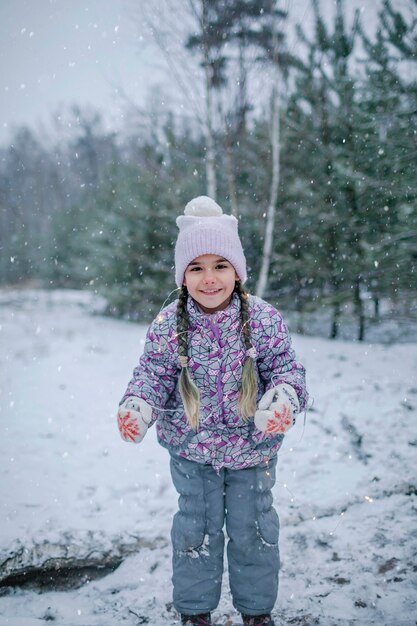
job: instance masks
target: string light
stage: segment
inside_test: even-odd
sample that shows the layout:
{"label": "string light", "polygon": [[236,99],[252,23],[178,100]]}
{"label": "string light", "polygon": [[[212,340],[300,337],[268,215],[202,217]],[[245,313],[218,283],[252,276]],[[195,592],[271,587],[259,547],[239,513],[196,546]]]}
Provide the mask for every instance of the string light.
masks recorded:
{"label": "string light", "polygon": [[329,533],[330,537],[331,536],[333,535],[341,523],[342,519],[343,515],[344,517],[344,512],[342,512],[341,511],[339,520],[338,522],[332,532],[331,530]]}
{"label": "string light", "polygon": [[173,293],[181,291],[181,289],[180,288],[176,288],[170,292],[167,297],[162,304],[160,308],[160,313],[164,307],[166,303],[170,298]]}

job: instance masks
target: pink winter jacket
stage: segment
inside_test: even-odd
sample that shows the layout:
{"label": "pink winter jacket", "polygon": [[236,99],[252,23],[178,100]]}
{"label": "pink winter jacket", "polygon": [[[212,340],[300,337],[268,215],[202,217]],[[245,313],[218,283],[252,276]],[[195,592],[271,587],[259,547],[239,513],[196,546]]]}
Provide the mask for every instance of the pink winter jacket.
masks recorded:
{"label": "pink winter jacket", "polygon": [[[260,432],[254,425],[253,418],[246,422],[239,416],[238,403],[242,368],[246,355],[241,329],[240,300],[235,293],[228,308],[211,315],[202,313],[193,299],[188,299],[189,326],[188,351],[190,372],[201,393],[200,427],[196,433],[188,424],[178,387],[180,368],[176,335],[176,301],[163,309],[149,328],[143,353],[121,402],[131,395],[141,398],[151,405],[160,444],[182,457],[203,464],[211,464],[218,470],[222,467],[241,469],[257,465],[275,456],[282,443],[283,435],[271,435]],[[251,339],[257,353],[256,368],[258,383],[258,402],[266,390],[281,383],[288,383],[296,390],[302,412],[308,400],[305,382],[305,368],[296,360],[287,326],[276,309],[258,297],[249,296]]]}

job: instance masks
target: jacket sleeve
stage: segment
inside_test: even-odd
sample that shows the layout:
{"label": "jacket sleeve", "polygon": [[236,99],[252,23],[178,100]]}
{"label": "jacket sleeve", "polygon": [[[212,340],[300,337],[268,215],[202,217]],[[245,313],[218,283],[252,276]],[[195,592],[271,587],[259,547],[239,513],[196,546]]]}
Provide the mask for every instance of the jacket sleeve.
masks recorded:
{"label": "jacket sleeve", "polygon": [[133,376],[120,402],[121,405],[128,397],[134,396],[142,399],[152,407],[152,422],[156,421],[160,409],[164,408],[169,398],[176,388],[178,378],[180,373],[175,336],[175,329],[169,319],[160,314],[154,321],[147,332],[143,354],[133,372]]}
{"label": "jacket sleeve", "polygon": [[296,390],[300,406],[300,412],[306,407],[308,400],[308,393],[306,387],[306,380],[305,369],[301,363],[296,360],[296,356],[292,347],[291,338],[287,327],[278,311],[270,306],[269,314],[261,318],[260,322],[261,330],[257,348],[258,356],[257,363],[259,374],[265,385],[265,391],[282,383],[290,384]]}

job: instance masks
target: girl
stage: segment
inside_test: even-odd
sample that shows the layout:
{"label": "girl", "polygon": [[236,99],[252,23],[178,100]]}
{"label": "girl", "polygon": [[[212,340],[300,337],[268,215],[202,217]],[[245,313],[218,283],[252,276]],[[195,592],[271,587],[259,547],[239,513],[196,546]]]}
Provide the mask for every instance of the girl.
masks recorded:
{"label": "girl", "polygon": [[173,597],[183,625],[210,625],[210,614],[219,604],[223,570],[224,536],[223,527],[226,523],[228,567],[233,604],[242,615],[244,626],[274,626],[271,614],[277,596],[279,563],[279,520],[271,502],[277,456],[285,431],[293,425],[296,415],[306,407],[305,369],[295,359],[288,331],[278,311],[261,299],[248,294],[243,285],[246,279],[246,261],[238,234],[236,217],[226,215],[212,199],[201,195],[187,204],[183,215],[177,218],[179,233],[175,250],[175,275],[180,292],[178,300],[161,311],[148,330],[144,352],[122,399],[118,414],[118,424],[123,440],[139,443],[152,423],[156,422],[158,441],[170,451],[172,480],[179,494],[179,510],[174,517],[171,536],[173,547]]}

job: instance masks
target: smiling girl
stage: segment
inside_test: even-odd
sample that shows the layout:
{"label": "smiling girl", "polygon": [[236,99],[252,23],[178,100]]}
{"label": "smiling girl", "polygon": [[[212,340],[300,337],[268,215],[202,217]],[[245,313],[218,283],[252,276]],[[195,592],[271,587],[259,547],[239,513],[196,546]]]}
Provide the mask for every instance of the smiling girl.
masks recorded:
{"label": "smiling girl", "polygon": [[294,424],[296,414],[303,410],[307,402],[304,367],[296,360],[288,331],[279,312],[266,302],[249,294],[243,286],[246,280],[246,261],[238,234],[236,217],[223,214],[219,205],[204,195],[188,203],[182,216],[177,218],[179,233],[175,250],[175,270],[179,299],[161,311],[148,330],[144,352],[119,406],[118,423],[123,440],[139,443],[143,439],[150,425],[155,422],[159,442],[170,452],[172,480],[179,494],[179,510],[174,517],[171,536],[173,547],[173,586],[174,606],[180,614],[182,625],[211,625],[211,614],[220,600],[226,525],[229,578],[234,607],[242,614],[244,626],[274,626],[271,614],[277,597],[279,565],[279,523],[272,496],[278,452],[286,430]]}
{"label": "smiling girl", "polygon": [[198,303],[201,310],[206,313],[213,313],[219,310],[223,310],[230,304],[231,296],[234,290],[238,277],[232,265],[225,259],[217,255],[207,254],[198,257],[189,264],[184,273],[184,285],[187,289],[190,296]]}

